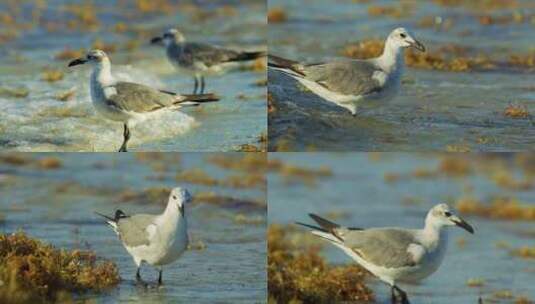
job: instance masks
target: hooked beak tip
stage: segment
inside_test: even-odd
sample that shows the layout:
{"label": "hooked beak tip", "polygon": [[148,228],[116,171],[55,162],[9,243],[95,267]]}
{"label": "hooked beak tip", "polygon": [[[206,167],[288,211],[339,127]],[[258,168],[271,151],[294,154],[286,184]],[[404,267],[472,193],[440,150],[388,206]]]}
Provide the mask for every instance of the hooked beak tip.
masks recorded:
{"label": "hooked beak tip", "polygon": [[454,221],[455,224],[460,227],[464,229],[469,232],[469,233],[474,234],[474,228],[466,222],[464,220],[460,219],[459,221]]}
{"label": "hooked beak tip", "polygon": [[425,46],[420,42],[417,40],[416,39],[414,43],[412,43],[412,47],[413,47],[418,50],[422,52],[425,52],[426,50]]}

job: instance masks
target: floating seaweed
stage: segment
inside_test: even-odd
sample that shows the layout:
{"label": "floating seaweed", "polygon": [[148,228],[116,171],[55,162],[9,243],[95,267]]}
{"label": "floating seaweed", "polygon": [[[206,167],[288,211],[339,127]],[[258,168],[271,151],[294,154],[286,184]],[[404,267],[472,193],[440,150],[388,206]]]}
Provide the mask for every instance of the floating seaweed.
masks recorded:
{"label": "floating seaweed", "polygon": [[71,89],[69,90],[60,92],[55,95],[55,98],[56,100],[65,102],[73,99],[76,94],[76,90],[75,89]]}
{"label": "floating seaweed", "polygon": [[263,200],[259,200],[238,198],[216,194],[215,192],[196,192],[193,198],[193,203],[204,203],[216,205],[226,208],[234,209],[238,209],[242,210],[247,209],[259,211],[265,211],[267,203]]}
{"label": "floating seaweed", "polygon": [[268,12],[267,17],[269,23],[279,23],[286,22],[288,19],[288,15],[285,10],[281,7],[273,7],[275,8],[271,8]]}
{"label": "floating seaweed", "polygon": [[16,88],[10,88],[0,87],[0,96],[2,96],[14,98],[27,98],[30,92],[27,88],[22,87]]}
{"label": "floating seaweed", "polygon": [[76,294],[86,292],[103,292],[119,284],[120,278],[117,266],[112,262],[98,258],[94,252],[77,250],[59,250],[38,240],[31,238],[21,231],[13,234],[0,234],[0,279],[3,284],[0,288],[0,303],[31,303],[64,300],[71,298]]}
{"label": "floating seaweed", "polygon": [[523,258],[529,258],[534,259],[535,257],[535,247],[531,247],[526,246],[519,248],[515,249],[511,252],[512,254],[512,255]]}
{"label": "floating seaweed", "polygon": [[319,246],[297,246],[288,240],[288,228],[277,225],[271,225],[268,229],[268,279],[269,303],[328,303],[348,301],[373,302],[374,296],[372,291],[365,283],[368,273],[358,265],[353,265],[345,267],[328,265],[326,261],[319,255]]}
{"label": "floating seaweed", "polygon": [[85,51],[84,49],[74,50],[69,48],[65,48],[65,49],[57,53],[54,57],[57,60],[69,60],[82,57],[84,55]]}
{"label": "floating seaweed", "polygon": [[61,70],[46,69],[42,74],[41,80],[49,82],[56,82],[64,79],[64,74]]}
{"label": "floating seaweed", "polygon": [[[408,66],[423,69],[439,70],[455,72],[463,72],[477,70],[490,70],[496,67],[498,63],[493,61],[485,55],[478,55],[469,57],[466,55],[460,56],[466,53],[466,49],[460,46],[452,44],[448,44],[435,50],[429,50],[425,53],[408,50],[405,54],[405,61]],[[343,56],[360,59],[365,59],[380,56],[384,47],[384,41],[375,39],[361,41],[355,44],[350,44],[344,47],[342,51]]]}
{"label": "floating seaweed", "polygon": [[524,204],[513,198],[498,197],[493,199],[489,204],[483,203],[471,197],[463,197],[457,200],[456,207],[460,213],[467,215],[474,215],[486,218],[508,220],[526,220],[531,221],[535,220],[535,206],[533,205]]}
{"label": "floating seaweed", "polygon": [[407,3],[403,3],[399,5],[383,6],[373,5],[369,6],[367,11],[370,16],[386,16],[399,19],[404,18],[410,17],[413,11],[413,6]]}
{"label": "floating seaweed", "polygon": [[504,109],[503,115],[510,118],[520,119],[524,119],[531,118],[531,116],[529,112],[528,111],[527,106],[523,105],[515,105],[511,103]]}
{"label": "floating seaweed", "polygon": [[37,166],[42,169],[57,169],[61,167],[62,165],[61,161],[57,158],[53,157],[44,157],[37,160]]}

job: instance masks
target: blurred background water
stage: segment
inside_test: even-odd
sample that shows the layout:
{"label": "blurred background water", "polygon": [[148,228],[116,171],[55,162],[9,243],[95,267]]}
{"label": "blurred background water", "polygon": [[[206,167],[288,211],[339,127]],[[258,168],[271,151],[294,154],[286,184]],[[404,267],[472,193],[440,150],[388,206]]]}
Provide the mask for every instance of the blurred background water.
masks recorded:
{"label": "blurred background water", "polygon": [[[384,106],[364,109],[359,117],[354,118],[344,109],[335,107],[303,89],[293,80],[276,71],[269,71],[269,91],[272,97],[274,108],[269,118],[270,151],[301,151],[305,150],[340,151],[421,151],[437,150],[458,151],[521,151],[532,148],[535,136],[531,115],[534,110],[535,93],[533,68],[534,48],[535,5],[533,1],[441,1],[392,1],[312,0],[304,2],[300,0],[270,0],[268,7],[272,21],[269,27],[269,52],[280,56],[312,63],[345,56],[360,42],[372,39],[383,42],[394,28],[402,26],[412,30],[416,38],[428,47],[427,57],[405,70],[400,95]],[[505,114],[510,104],[522,111],[522,116],[513,117]],[[485,67],[485,63],[486,58],[495,65],[491,68]]]}
{"label": "blurred background water", "polygon": [[[297,221],[311,223],[307,213],[313,213],[327,217],[342,225],[354,227],[391,227],[422,228],[428,209],[439,203],[447,203],[454,207],[463,200],[470,198],[489,206],[495,197],[504,197],[516,200],[533,212],[535,189],[533,158],[526,155],[500,155],[482,154],[453,158],[469,166],[471,172],[461,176],[449,176],[444,164],[453,164],[450,156],[438,154],[414,154],[392,153],[371,154],[361,153],[270,153],[269,162],[278,161],[301,168],[331,172],[332,175],[301,182],[274,174],[268,174],[269,194],[268,224],[292,224]],[[476,233],[472,235],[461,229],[450,228],[450,241],[446,256],[438,271],[418,285],[400,285],[407,291],[412,303],[477,303],[478,297],[482,297],[485,303],[519,303],[518,296],[535,300],[535,266],[532,259],[511,255],[514,249],[534,245],[535,225],[533,221],[493,219],[460,213],[462,217],[475,227]],[[333,264],[349,264],[354,262],[337,248],[322,241],[317,242],[323,245],[321,253]],[[390,303],[390,292],[387,286],[376,279],[371,279],[367,282],[375,292],[377,303]],[[493,177],[503,170],[519,181],[525,182],[520,190],[498,182]],[[468,287],[470,281],[483,283],[478,287]],[[306,229],[295,226],[298,231],[309,233]]]}
{"label": "blurred background water", "polygon": [[[2,199],[0,203],[0,228],[3,233],[10,233],[22,229],[29,235],[61,248],[94,250],[97,256],[112,260],[118,265],[122,281],[119,286],[104,294],[83,294],[76,299],[80,302],[116,303],[121,302],[162,303],[264,303],[266,299],[266,243],[265,239],[266,209],[265,184],[242,188],[217,185],[211,186],[177,181],[175,176],[183,172],[202,171],[214,179],[223,180],[230,176],[241,176],[245,179],[246,174],[223,169],[208,160],[213,157],[239,157],[239,155],[176,153],[154,154],[130,154],[119,157],[113,154],[28,154],[17,156],[0,153],[0,191]],[[117,208],[123,210],[126,214],[145,213],[157,214],[162,212],[167,202],[167,194],[160,189],[169,189],[178,186],[187,188],[194,197],[194,202],[187,206],[189,231],[192,249],[187,251],[174,263],[163,267],[164,287],[144,289],[135,284],[136,266],[116,235],[94,211],[112,215]],[[146,265],[142,269],[142,276],[152,287],[157,282],[158,270]],[[222,197],[226,202],[221,204],[210,197]],[[209,198],[199,201],[200,195]]]}
{"label": "blurred background water", "polygon": [[[178,27],[190,41],[200,41],[242,50],[266,50],[266,1],[220,0],[216,1],[118,0],[67,1],[53,0],[49,1],[35,0],[21,1],[8,0],[0,2],[0,147],[5,150],[38,151],[116,151],[121,144],[122,128],[119,123],[107,121],[95,113],[89,94],[89,66],[67,68],[69,60],[95,47],[107,51],[112,61],[112,72],[118,79],[140,83],[167,90],[190,94],[193,89],[193,78],[176,71],[167,60],[163,48],[149,45],[150,39],[171,27]],[[223,99],[218,103],[179,112],[162,112],[133,128],[131,146],[132,150],[156,151],[234,151],[244,144],[255,144],[262,133],[266,133],[266,85],[265,63],[260,61],[247,64],[224,75],[207,78],[206,92],[216,92]]]}

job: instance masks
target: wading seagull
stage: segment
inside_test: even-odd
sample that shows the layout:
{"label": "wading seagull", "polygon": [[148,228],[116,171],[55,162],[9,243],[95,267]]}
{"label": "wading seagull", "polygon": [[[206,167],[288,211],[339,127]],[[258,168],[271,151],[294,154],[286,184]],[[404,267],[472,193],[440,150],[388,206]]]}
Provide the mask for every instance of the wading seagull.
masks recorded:
{"label": "wading seagull", "polygon": [[151,44],[163,44],[166,49],[166,54],[169,61],[177,68],[194,76],[194,87],[193,94],[197,93],[200,81],[200,90],[198,93],[203,93],[205,86],[204,76],[223,72],[229,66],[237,62],[253,60],[267,55],[262,51],[253,52],[237,51],[218,47],[206,44],[194,42],[186,42],[184,35],[176,29],[169,29],[164,33],[162,37],[156,37],[151,40]]}
{"label": "wading seagull", "polygon": [[106,118],[115,121],[121,121],[124,125],[123,142],[118,152],[126,152],[128,140],[130,139],[129,123],[139,119],[148,114],[164,109],[176,110],[182,107],[189,106],[197,106],[205,102],[219,101],[219,98],[213,94],[206,94],[182,95],[167,91],[159,90],[145,85],[115,80],[111,73],[111,63],[109,58],[106,53],[100,50],[93,50],[87,53],[86,57],[73,60],[69,63],[69,67],[88,63],[92,65],[93,69],[90,79],[90,91],[93,104],[98,112]]}
{"label": "wading seagull", "polygon": [[392,303],[396,303],[398,293],[401,297],[401,303],[405,304],[409,303],[406,293],[397,286],[397,282],[417,282],[427,277],[436,271],[443,260],[447,247],[448,231],[445,227],[456,225],[474,234],[474,229],[469,224],[454,214],[447,204],[438,204],[429,211],[425,220],[425,227],[421,229],[383,228],[364,229],[343,227],[313,214],[308,214],[320,227],[300,223],[296,223],[313,229],[312,234],[325,239],[341,249],[360,265],[384,282],[391,285]]}
{"label": "wading seagull", "polygon": [[129,216],[120,210],[116,211],[114,218],[99,213],[95,213],[105,218],[107,222],[114,230],[119,237],[127,251],[132,256],[137,267],[136,280],[142,282],[140,271],[141,263],[146,263],[153,266],[159,267],[159,271],[158,284],[162,284],[162,276],[163,266],[172,263],[181,256],[188,246],[187,221],[185,210],[185,204],[191,202],[191,195],[187,190],[177,187],[172,190],[165,210],[161,215],[138,214]]}
{"label": "wading seagull", "polygon": [[425,51],[425,46],[418,41],[404,28],[397,28],[391,32],[386,41],[382,56],[365,60],[339,59],[333,61],[313,64],[306,64],[272,55],[269,56],[268,66],[281,71],[297,80],[315,94],[326,100],[334,103],[350,111],[352,115],[356,116],[359,105],[365,105],[371,103],[382,104],[396,96],[399,89],[404,66],[403,49],[411,47],[423,52]]}

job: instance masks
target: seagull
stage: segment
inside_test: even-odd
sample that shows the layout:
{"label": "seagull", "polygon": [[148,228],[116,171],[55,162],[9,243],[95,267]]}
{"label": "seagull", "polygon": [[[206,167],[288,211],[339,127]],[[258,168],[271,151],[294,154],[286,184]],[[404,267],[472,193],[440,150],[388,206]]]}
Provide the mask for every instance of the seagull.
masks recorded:
{"label": "seagull", "polygon": [[194,79],[194,87],[193,94],[197,93],[200,81],[200,93],[204,92],[205,83],[204,76],[206,75],[222,73],[230,64],[243,61],[249,61],[266,56],[266,53],[262,51],[249,52],[243,51],[237,51],[214,46],[208,44],[193,42],[186,42],[184,35],[176,29],[169,29],[164,33],[162,37],[154,37],[151,41],[152,44],[163,44],[166,49],[166,54],[169,61],[177,68],[193,75]]}
{"label": "seagull", "polygon": [[397,286],[397,282],[407,282],[412,283],[417,282],[429,276],[437,270],[441,263],[446,252],[448,236],[447,226],[458,226],[473,234],[475,230],[467,222],[454,214],[447,204],[438,204],[429,211],[425,220],[425,227],[421,229],[383,228],[374,228],[368,229],[344,227],[313,214],[308,214],[320,227],[314,226],[302,223],[297,224],[313,229],[312,234],[321,237],[341,249],[360,265],[384,282],[391,286],[392,304],[397,302],[396,291],[401,298],[401,304],[409,304],[407,294]]}
{"label": "seagull", "polygon": [[96,214],[105,218],[107,223],[116,233],[122,242],[128,253],[132,256],[137,267],[136,278],[137,282],[142,282],[140,272],[140,268],[143,262],[153,266],[159,267],[158,285],[162,285],[162,276],[163,266],[171,263],[180,257],[187,248],[189,241],[187,231],[187,219],[185,211],[185,204],[191,202],[191,195],[187,190],[177,187],[171,191],[165,211],[161,215],[139,214],[128,216],[123,211],[117,210],[113,218],[95,211]]}
{"label": "seagull", "polygon": [[295,79],[315,94],[322,98],[350,111],[352,115],[356,116],[359,105],[370,103],[384,103],[396,96],[400,86],[404,65],[403,49],[411,47],[425,53],[425,46],[417,40],[405,28],[397,28],[391,32],[386,41],[382,55],[378,57],[364,60],[342,59],[326,62],[311,64],[306,64],[273,55],[269,55],[268,67],[281,71]]}
{"label": "seagull", "polygon": [[127,152],[127,144],[130,138],[130,133],[129,124],[137,120],[150,113],[165,109],[177,110],[183,107],[190,106],[197,106],[202,103],[218,101],[220,98],[213,94],[202,94],[184,95],[157,89],[145,85],[128,82],[116,81],[111,72],[111,63],[109,58],[106,53],[100,50],[92,50],[87,53],[86,58],[79,58],[74,60],[69,63],[69,67],[88,63],[94,68],[90,78],[90,91],[93,104],[99,114],[110,120],[122,122],[124,126],[123,135],[123,142],[118,152]]}

